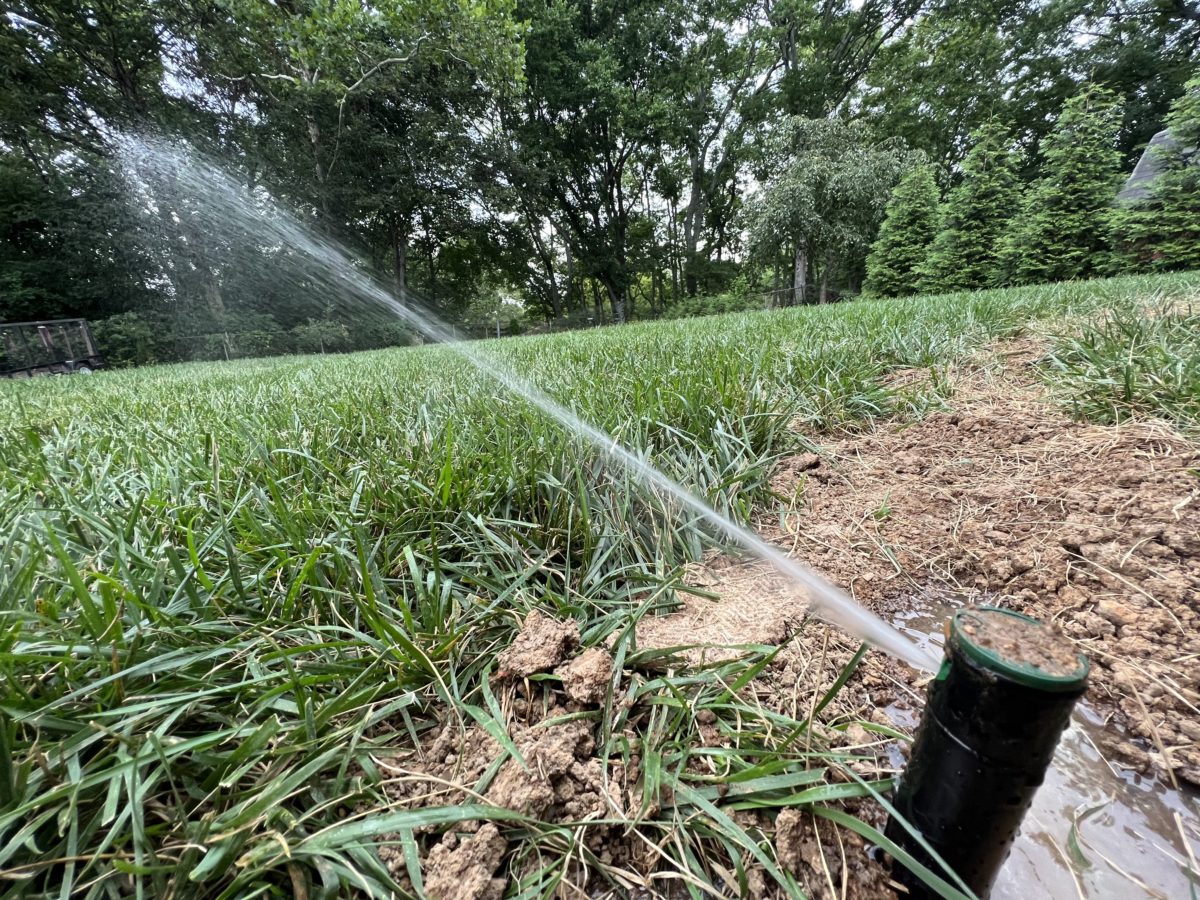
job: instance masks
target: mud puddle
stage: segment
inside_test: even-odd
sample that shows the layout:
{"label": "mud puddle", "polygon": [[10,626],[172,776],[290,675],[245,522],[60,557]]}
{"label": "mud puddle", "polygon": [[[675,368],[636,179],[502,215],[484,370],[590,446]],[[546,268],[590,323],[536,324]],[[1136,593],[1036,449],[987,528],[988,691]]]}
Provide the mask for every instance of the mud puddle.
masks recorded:
{"label": "mud puddle", "polygon": [[[1029,896],[1101,898],[1121,897],[1200,898],[1200,873],[1196,873],[1194,856],[1200,856],[1200,792],[1186,787],[1178,790],[1110,763],[1099,750],[1104,732],[1113,730],[1085,702],[1080,704],[1057,750],[1054,762],[991,893],[992,900],[1026,900]],[[944,643],[943,626],[947,613],[959,604],[952,598],[930,603],[925,609],[897,614],[892,624],[938,655]],[[899,727],[913,729],[919,719],[919,711],[895,703],[886,710]]]}

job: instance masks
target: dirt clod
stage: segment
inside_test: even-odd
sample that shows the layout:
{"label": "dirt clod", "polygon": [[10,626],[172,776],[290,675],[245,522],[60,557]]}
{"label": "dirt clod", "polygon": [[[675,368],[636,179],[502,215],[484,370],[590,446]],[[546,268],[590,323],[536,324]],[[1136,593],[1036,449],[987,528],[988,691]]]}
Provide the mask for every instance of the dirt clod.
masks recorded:
{"label": "dirt clod", "polygon": [[585,651],[579,656],[555,669],[555,673],[562,678],[564,691],[573,700],[580,704],[591,705],[602,703],[606,696],[612,679],[614,662],[612,657],[604,648],[594,647]]}
{"label": "dirt clod", "polygon": [[599,762],[591,758],[595,748],[592,722],[573,721],[547,728],[532,729],[516,744],[526,765],[514,758],[506,761],[486,796],[489,803],[537,817],[547,817],[554,807],[558,817],[576,819],[604,810]]}
{"label": "dirt clod", "polygon": [[499,674],[508,677],[526,677],[533,674],[549,671],[562,662],[579,643],[580,637],[577,623],[572,620],[559,621],[534,608],[528,615],[512,644],[498,655]]}
{"label": "dirt clod", "polygon": [[493,877],[507,849],[507,841],[500,835],[496,824],[486,823],[475,834],[460,838],[451,832],[430,851],[425,868],[425,881],[426,895],[433,900],[456,900],[461,897],[476,900],[498,900],[504,893],[505,879]]}

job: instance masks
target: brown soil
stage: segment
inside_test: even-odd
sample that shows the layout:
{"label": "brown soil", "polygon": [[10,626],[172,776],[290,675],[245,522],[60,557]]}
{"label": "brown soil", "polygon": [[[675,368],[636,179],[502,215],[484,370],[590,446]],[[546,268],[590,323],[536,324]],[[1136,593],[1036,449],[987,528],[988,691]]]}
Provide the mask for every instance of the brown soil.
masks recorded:
{"label": "brown soil", "polygon": [[[576,838],[602,866],[620,873],[635,889],[619,892],[597,887],[592,870],[570,868],[561,896],[668,898],[687,896],[670,873],[663,875],[662,852],[630,828],[607,823],[634,819],[643,800],[639,757],[599,759],[600,720],[594,713],[617,698],[630,673],[616,673],[611,656],[602,648],[590,648],[571,659],[539,657],[538,667],[554,666],[562,686],[551,680],[528,682],[512,674],[524,666],[509,664],[510,677],[496,677],[493,685],[508,735],[521,757],[508,756],[496,771],[494,763],[504,755],[499,742],[478,725],[451,720],[425,738],[417,749],[376,760],[392,809],[471,803],[500,806],[548,822],[591,823],[573,827]],[[868,900],[893,895],[887,871],[869,858],[866,844],[859,836],[793,810],[777,817],[740,810],[731,814],[743,827],[774,836],[787,866],[813,898]],[[500,897],[505,882],[496,876],[508,847],[502,826],[467,821],[448,831],[421,861],[427,897]],[[801,716],[830,685],[825,663],[854,651],[840,636],[828,631],[821,658],[811,658],[812,677],[800,679],[793,667],[804,656],[801,644],[749,687],[763,704],[776,698],[785,682]],[[836,712],[826,716],[814,732],[825,745],[847,746],[859,742],[881,748],[884,741],[856,726],[844,731],[827,723],[845,718],[845,699],[839,698]],[[528,648],[531,634],[567,634],[562,623],[539,613],[530,616],[511,647]],[[399,882],[407,884],[407,863],[395,840],[385,838],[379,854]],[[767,900],[785,896],[771,886],[761,868],[749,869],[750,896]],[[696,714],[705,744],[717,747],[725,741],[708,710]],[[865,777],[877,777],[891,770],[876,764],[868,748],[852,766]],[[844,806],[853,814],[882,827],[881,810],[858,800]],[[860,675],[844,696],[856,696],[864,680]],[[397,732],[396,746],[407,745],[404,733]],[[737,894],[737,883],[731,880],[729,897]],[[615,679],[618,689],[608,698]]]}
{"label": "brown soil", "polygon": [[487,822],[474,834],[461,838],[452,832],[430,851],[425,868],[425,891],[430,900],[456,900],[460,898],[474,898],[478,900],[498,900],[504,894],[505,879],[493,877],[507,848],[507,842],[500,834],[496,825]]}
{"label": "brown soil", "polygon": [[839,900],[843,898],[861,898],[867,900],[896,896],[885,868],[870,858],[864,841],[857,835],[796,809],[781,810],[776,820],[775,845],[780,863],[795,875],[813,900]]}
{"label": "brown soil", "polygon": [[612,657],[604,648],[595,647],[584,651],[580,656],[556,668],[555,673],[562,679],[564,691],[570,699],[580,704],[601,704],[605,698],[612,679],[614,662]]}
{"label": "brown soil", "polygon": [[512,644],[498,655],[498,677],[524,677],[553,669],[579,644],[580,637],[577,623],[573,621],[561,621],[550,617],[535,609],[530,613]]}
{"label": "brown soil", "polygon": [[997,611],[985,609],[959,615],[956,619],[960,632],[981,648],[988,650],[1007,662],[1036,669],[1050,677],[1064,678],[1080,674],[1082,664],[1074,643],[1055,628]]}
{"label": "brown soil", "polygon": [[[990,354],[959,374],[950,411],[852,436],[784,463],[773,480],[780,496],[797,498],[788,510],[766,510],[758,530],[887,618],[943,598],[951,606],[983,602],[1017,610],[1051,623],[1093,661],[1089,701],[1112,719],[1112,761],[1147,771],[1155,769],[1200,782],[1200,451],[1161,425],[1103,427],[1074,423],[1048,402],[1026,365],[1036,347],[1002,347],[1003,367]],[[500,659],[494,687],[508,735],[519,754],[496,766],[504,750],[481,726],[451,719],[414,750],[377,761],[394,809],[482,801],[551,821],[574,821],[576,839],[604,867],[628,877],[627,897],[683,896],[675,881],[655,879],[663,864],[660,851],[633,830],[604,823],[636,816],[642,801],[639,757],[598,759],[600,715],[620,698],[627,678],[603,647],[582,651],[576,625],[534,611]],[[682,596],[678,612],[640,621],[636,641],[641,648],[689,646],[692,661],[732,656],[730,645],[787,643],[770,666],[744,690],[749,699],[798,719],[807,719],[857,648],[858,640],[806,618],[806,601],[764,566],[717,557],[690,568],[687,581],[700,593]],[[843,749],[854,772],[869,779],[894,773],[903,762],[886,730],[915,727],[928,675],[872,652],[815,722],[807,739]],[[893,897],[893,887],[860,838],[800,810],[784,809],[772,820],[760,813],[734,812],[739,824],[762,831],[811,897]],[[444,835],[422,863],[429,897],[494,896],[504,887],[496,876],[507,848],[502,826],[467,822]],[[615,896],[596,891],[595,872],[569,869],[561,896]],[[700,738],[713,747],[726,740],[712,720],[697,716]],[[847,811],[880,826],[883,813],[873,804],[850,802]],[[772,897],[761,870],[749,870],[749,896]],[[407,867],[397,846],[380,853],[401,882]],[[1052,652],[1037,661],[1049,669],[1066,664]],[[524,680],[551,671],[558,679]]]}
{"label": "brown soil", "polygon": [[[1158,423],[1100,426],[1074,422],[1048,400],[1029,365],[1039,349],[1029,343],[1002,347],[959,374],[949,409],[908,425],[890,425],[831,444],[816,468],[807,455],[781,467],[773,482],[780,495],[799,498],[782,522],[775,511],[762,523],[765,532],[879,613],[897,615],[935,595],[956,605],[981,602],[1011,608],[1058,625],[1093,662],[1089,700],[1112,720],[1115,760],[1138,770],[1167,772],[1200,784],[1200,447]],[[903,668],[884,664],[896,682],[911,682]],[[790,604],[778,616],[790,620],[796,613]]]}
{"label": "brown soil", "polygon": [[685,655],[696,662],[737,656],[736,644],[781,644],[808,612],[808,602],[776,571],[764,565],[745,565],[719,555],[706,563],[687,566],[686,583],[704,594],[680,594],[681,609],[671,615],[642,618],[637,625],[637,638],[640,648],[690,647]]}

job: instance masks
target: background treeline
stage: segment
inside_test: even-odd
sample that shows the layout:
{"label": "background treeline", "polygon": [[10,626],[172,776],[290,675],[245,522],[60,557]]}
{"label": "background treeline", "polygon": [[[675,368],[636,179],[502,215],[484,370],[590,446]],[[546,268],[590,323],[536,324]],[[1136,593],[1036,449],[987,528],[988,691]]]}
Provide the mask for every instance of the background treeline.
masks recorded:
{"label": "background treeline", "polygon": [[[406,302],[417,296],[471,333],[558,327],[830,299],[862,290],[895,294],[1198,264],[1195,138],[1198,102],[1184,88],[1200,60],[1200,2],[1054,0],[849,2],[794,0],[384,0],[172,0],[7,2],[0,31],[0,321],[86,315],[118,362],[344,350],[404,342],[402,328],[299,291],[262,262],[270,248],[243,245],[210,228],[191,228],[186,189],[132,199],[118,150],[121,134],[178,135],[223,164],[252,192],[277,199],[315,229],[348,245]],[[1113,210],[1112,198],[1147,142],[1169,117],[1181,138],[1154,193],[1140,208]]]}

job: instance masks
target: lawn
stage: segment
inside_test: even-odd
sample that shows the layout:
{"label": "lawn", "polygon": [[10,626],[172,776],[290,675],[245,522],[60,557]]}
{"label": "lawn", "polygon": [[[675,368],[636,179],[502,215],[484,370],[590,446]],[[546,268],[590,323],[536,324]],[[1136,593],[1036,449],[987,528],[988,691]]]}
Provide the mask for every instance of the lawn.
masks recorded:
{"label": "lawn", "polygon": [[[624,890],[659,871],[696,896],[773,882],[789,893],[803,888],[778,858],[771,836],[780,806],[810,810],[878,844],[865,801],[889,785],[860,778],[816,722],[825,702],[796,719],[746,699],[742,690],[770,661],[775,647],[749,646],[736,657],[696,666],[634,644],[632,624],[673,605],[685,565],[719,543],[667,499],[652,494],[527,403],[506,393],[446,345],[392,351],[174,366],[0,384],[0,667],[0,892],[5,896],[251,896],[415,893],[458,846],[485,846],[516,895],[547,896],[563,882]],[[1196,275],[1089,282],[701,318],[475,344],[741,522],[778,501],[769,484],[775,462],[833,433],[879,420],[917,420],[949,400],[945,369],[992,341],[1037,328],[1064,334],[1041,367],[1054,393],[1078,414],[1099,421],[1158,415],[1188,430],[1197,424]],[[506,679],[497,660],[533,609],[576,624],[581,648],[605,647],[615,663],[602,698],[564,697],[565,675],[546,672]],[[519,809],[497,803],[495,789],[555,729],[572,729],[576,759],[610,795],[584,816],[562,799]],[[398,792],[395,760],[450,734],[467,743],[484,734],[496,752],[482,776],[444,791]],[[649,860],[611,850],[620,843],[657,847]],[[931,376],[915,381],[888,377],[915,368]]]}

